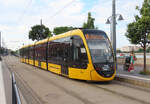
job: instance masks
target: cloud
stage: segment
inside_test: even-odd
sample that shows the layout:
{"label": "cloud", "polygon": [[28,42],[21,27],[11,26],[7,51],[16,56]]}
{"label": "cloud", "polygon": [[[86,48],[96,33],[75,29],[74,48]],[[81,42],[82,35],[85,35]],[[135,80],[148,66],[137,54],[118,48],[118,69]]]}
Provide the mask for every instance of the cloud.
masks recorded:
{"label": "cloud", "polygon": [[[15,49],[15,47],[21,47],[23,43],[26,44],[31,43],[32,41],[28,39],[28,33],[31,27],[36,24],[40,24],[40,19],[44,20],[43,21],[43,24],[50,28],[52,30],[54,27],[59,26],[71,26],[80,27],[87,19],[87,14],[89,11],[92,12],[92,17],[96,18],[95,19],[95,25],[99,27],[99,29],[104,30],[109,36],[110,32],[110,25],[106,25],[105,23],[107,18],[112,15],[111,14],[112,4],[112,0],[92,0],[94,1],[89,0],[83,1],[85,0],[18,0],[0,0],[1,7],[0,8],[0,12],[2,12],[0,23],[1,23],[0,27],[3,34],[4,40],[8,41],[9,42],[5,44],[12,49]],[[119,37],[123,42],[128,44],[127,38],[123,36],[126,30],[126,25],[134,19],[134,15],[138,13],[135,9],[136,4],[141,6],[143,0],[116,0],[117,9],[117,13],[121,13],[123,15],[125,20],[121,22],[118,22],[117,27],[117,41]],[[122,43],[118,45],[120,48],[123,44]],[[12,41],[16,41],[15,40],[19,42],[13,43]],[[12,46],[10,43],[12,42]]]}
{"label": "cloud", "polygon": [[[117,47],[121,47],[127,45],[129,45],[129,42],[125,36],[125,33],[127,28],[127,24],[128,24],[133,21],[134,21],[134,15],[138,14],[138,11],[136,10],[135,9],[136,6],[140,6],[141,7],[143,0],[116,0],[116,14],[122,14],[122,15],[124,19],[123,21],[119,21],[117,20],[116,30],[117,42]],[[112,0],[106,1],[102,0],[98,0],[100,1],[95,5],[94,6],[91,10],[94,15],[95,19],[95,22],[96,24],[99,28],[100,29],[104,30],[108,35],[109,37],[110,35],[110,30],[111,32],[110,27],[111,29],[110,25],[106,24],[105,24],[108,17],[110,17],[112,14]],[[117,18],[118,20],[118,17]]]}
{"label": "cloud", "polygon": [[[30,1],[26,2],[24,0],[17,2],[17,0],[15,0],[13,3],[11,0],[7,0],[8,3],[0,1],[1,4],[2,2],[3,6],[2,10],[8,6],[9,6],[8,10],[2,16],[2,20],[1,20],[3,23],[0,27],[2,30],[2,35],[6,41],[6,45],[8,48],[15,49],[18,47],[21,47],[23,43],[26,44],[28,44],[32,42],[32,41],[28,39],[28,33],[31,27],[36,24],[40,24],[40,19],[44,20],[43,21],[43,24],[47,26],[52,30],[55,26],[69,26],[67,25],[74,26],[81,26],[85,17],[81,12],[83,8],[84,4],[84,3],[79,0],[72,2],[69,0],[59,0],[51,1],[47,0],[43,1],[37,0],[39,1],[32,0],[32,2],[28,8],[24,9]],[[20,5],[20,6],[15,8],[16,5]],[[21,10],[18,12],[19,7]]]}

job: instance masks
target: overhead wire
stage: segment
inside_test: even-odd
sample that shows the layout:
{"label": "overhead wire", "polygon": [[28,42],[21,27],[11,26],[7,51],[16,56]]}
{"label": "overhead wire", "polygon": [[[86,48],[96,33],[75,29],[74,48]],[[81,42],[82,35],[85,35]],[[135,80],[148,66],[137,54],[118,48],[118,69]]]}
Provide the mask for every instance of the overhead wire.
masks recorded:
{"label": "overhead wire", "polygon": [[[53,18],[61,12],[66,8],[70,6],[72,3],[76,1],[77,0],[72,0],[72,1],[63,6],[62,8],[57,11],[52,15],[51,14],[50,18]],[[24,11],[23,12],[20,16],[18,20],[21,21],[18,23],[21,23],[27,11],[27,9],[26,8],[30,8],[29,7],[32,3],[33,0],[29,0],[28,4],[27,2],[27,7],[26,5]]]}
{"label": "overhead wire", "polygon": [[55,13],[55,14],[50,17],[53,18],[61,12],[66,8],[70,6],[72,3],[76,1],[77,0],[72,0],[72,1],[63,6],[63,7],[56,12]]}
{"label": "overhead wire", "polygon": [[[19,24],[21,24],[23,20],[25,15],[27,12],[33,1],[34,0],[29,0],[25,7],[24,6],[23,14],[22,12],[18,19],[19,21],[18,25]],[[50,18],[53,18],[60,13],[65,9],[75,2],[77,0],[72,0],[72,1],[63,6],[62,8],[57,11],[52,15],[51,14]]]}
{"label": "overhead wire", "polygon": [[20,14],[22,15],[20,15],[18,20],[20,21],[20,23],[19,21],[20,25],[24,17],[27,12],[27,8],[29,8],[32,3],[33,0],[29,0],[29,1],[25,7],[24,8],[23,13]]}

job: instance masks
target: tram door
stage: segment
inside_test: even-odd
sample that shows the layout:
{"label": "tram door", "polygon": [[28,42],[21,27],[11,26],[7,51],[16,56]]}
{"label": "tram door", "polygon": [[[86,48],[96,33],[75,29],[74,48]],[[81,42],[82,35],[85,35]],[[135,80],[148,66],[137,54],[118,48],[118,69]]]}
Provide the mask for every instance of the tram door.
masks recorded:
{"label": "tram door", "polygon": [[72,63],[72,67],[75,68],[82,69],[86,69],[87,67],[88,60],[86,50],[82,39],[78,36],[74,36],[72,40],[72,45],[73,43],[72,48],[72,55],[73,53],[72,58],[73,58]]}
{"label": "tram door", "polygon": [[65,46],[63,46],[64,50],[63,48],[63,57],[62,61],[63,59],[61,67],[61,73],[65,75],[69,75],[68,66],[69,68],[69,62],[70,58],[69,60],[69,54],[71,57],[70,50],[70,43],[65,43]]}
{"label": "tram door", "polygon": [[61,68],[61,73],[65,75],[66,75],[70,74],[68,72],[68,66],[66,65],[62,65]]}
{"label": "tram door", "polygon": [[58,52],[61,59],[62,57],[61,61],[62,60],[60,64],[61,64],[61,73],[65,75],[69,75],[69,71],[68,69],[69,67],[81,69],[86,69],[87,67],[88,60],[86,52],[82,39],[78,36],[70,36],[72,37],[62,38],[64,39],[60,41],[63,43],[60,43],[61,45],[57,51],[57,54]]}

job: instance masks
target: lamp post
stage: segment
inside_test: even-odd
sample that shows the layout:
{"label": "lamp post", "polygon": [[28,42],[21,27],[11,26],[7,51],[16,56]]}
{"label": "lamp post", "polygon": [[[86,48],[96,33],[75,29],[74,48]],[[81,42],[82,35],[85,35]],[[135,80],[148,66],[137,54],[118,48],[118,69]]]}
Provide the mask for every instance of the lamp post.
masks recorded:
{"label": "lamp post", "polygon": [[123,18],[121,14],[116,14],[116,9],[115,0],[113,0],[112,3],[112,16],[110,16],[107,20],[106,24],[111,24],[111,32],[110,33],[112,34],[110,34],[112,46],[114,51],[115,61],[116,59],[116,17],[119,16],[118,20],[121,21],[119,20],[123,20]]}
{"label": "lamp post", "polygon": [[[113,34],[114,36],[113,31],[114,28],[111,27],[113,27],[112,20],[112,16],[111,16],[107,18],[106,24],[110,24],[110,30],[111,28],[110,35],[111,33],[110,38],[111,42],[113,43]],[[118,21],[124,20],[121,14],[116,14],[116,18],[118,15]],[[117,24],[116,22],[115,26]],[[115,33],[116,33],[116,32],[115,31]]]}

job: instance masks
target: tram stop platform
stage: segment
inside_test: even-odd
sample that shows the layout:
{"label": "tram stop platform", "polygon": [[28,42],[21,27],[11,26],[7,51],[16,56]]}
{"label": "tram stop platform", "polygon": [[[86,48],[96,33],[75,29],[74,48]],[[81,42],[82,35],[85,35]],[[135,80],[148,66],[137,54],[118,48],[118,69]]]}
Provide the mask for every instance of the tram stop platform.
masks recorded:
{"label": "tram stop platform", "polygon": [[[21,103],[22,102],[22,104],[26,104],[27,104],[24,99],[21,92],[19,90],[16,85],[16,80],[14,79],[15,77],[13,75],[4,63],[5,62],[0,61],[0,104],[21,104]],[[16,88],[18,91],[19,92],[16,92]],[[21,99],[19,98],[21,97]],[[21,101],[19,100],[23,100]]]}
{"label": "tram stop platform", "polygon": [[[123,65],[118,65],[117,68],[118,66],[117,71],[117,73],[115,79],[116,80],[129,83],[132,84],[145,87],[149,87],[150,89],[150,75],[144,75],[140,74],[140,71],[144,70],[143,69],[143,67],[141,66],[135,66],[133,71],[130,72],[123,70]],[[149,68],[150,70],[150,67],[148,67]]]}
{"label": "tram stop platform", "polygon": [[12,80],[10,72],[7,70],[3,70],[1,61],[0,63],[0,104],[11,104],[12,102]]}

